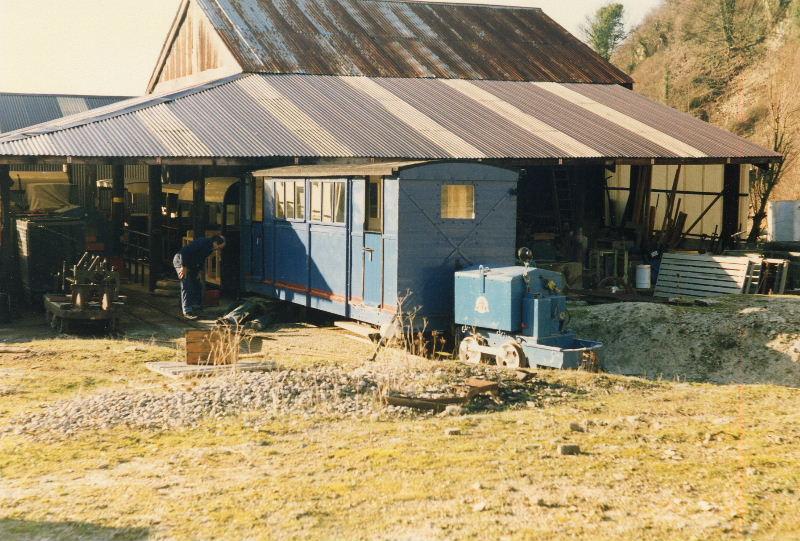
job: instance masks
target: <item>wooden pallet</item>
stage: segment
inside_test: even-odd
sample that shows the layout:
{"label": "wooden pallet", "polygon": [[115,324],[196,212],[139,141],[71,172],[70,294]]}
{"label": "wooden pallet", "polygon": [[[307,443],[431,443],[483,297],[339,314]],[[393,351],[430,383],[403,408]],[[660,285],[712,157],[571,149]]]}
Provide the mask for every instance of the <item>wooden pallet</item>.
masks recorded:
{"label": "wooden pallet", "polygon": [[764,258],[755,261],[745,283],[744,292],[751,294],[781,294],[785,293],[790,264],[789,260]]}
{"label": "wooden pallet", "polygon": [[191,365],[177,361],[159,361],[145,363],[146,368],[156,373],[173,379],[189,377],[214,376],[230,373],[235,371],[244,372],[264,372],[276,369],[276,364],[271,361],[241,361],[234,365],[230,364],[224,365]]}
{"label": "wooden pallet", "polygon": [[333,325],[354,335],[374,341],[380,338],[380,330],[373,326],[352,321],[335,321]]}
{"label": "wooden pallet", "polygon": [[693,254],[664,254],[659,270],[654,296],[664,298],[680,296],[693,297],[708,297],[729,294],[742,294],[748,279],[756,262],[747,257],[716,256]]}

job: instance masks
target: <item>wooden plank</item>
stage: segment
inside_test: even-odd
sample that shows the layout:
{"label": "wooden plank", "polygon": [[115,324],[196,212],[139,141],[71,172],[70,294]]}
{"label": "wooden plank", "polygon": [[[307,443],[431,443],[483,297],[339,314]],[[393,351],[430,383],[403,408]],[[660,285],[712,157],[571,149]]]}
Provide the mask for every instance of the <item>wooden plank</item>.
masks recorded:
{"label": "wooden plank", "polygon": [[163,258],[161,200],[162,170],[162,166],[148,166],[148,220],[147,224],[148,240],[148,254],[149,276],[148,291],[153,292],[156,288],[156,283],[160,274]]}
{"label": "wooden plank", "polygon": [[727,286],[734,285],[741,289],[745,282],[745,274],[738,277],[726,277],[711,275],[694,275],[690,273],[674,272],[668,271],[663,273],[659,273],[658,281],[682,281],[702,283],[713,284],[717,284],[723,286]]}
{"label": "wooden plank", "polygon": [[681,289],[665,288],[657,288],[654,292],[655,297],[665,298],[677,296],[696,297],[706,297],[719,296],[718,293],[695,291],[690,291]]}
{"label": "wooden plank", "polygon": [[740,264],[749,260],[747,257],[729,256],[710,256],[706,254],[692,254],[672,253],[668,253],[663,256],[663,260],[696,261],[710,261],[732,263],[736,263]]}
{"label": "wooden plank", "polygon": [[706,283],[692,283],[676,281],[672,282],[664,281],[660,287],[679,289],[690,291],[705,291],[722,295],[727,294],[739,294],[742,292],[739,286],[728,287],[718,286]]}
{"label": "wooden plank", "polygon": [[780,294],[784,294],[785,292],[788,274],[789,274],[789,260],[784,260],[783,263],[779,266],[780,271],[779,276],[776,280],[776,288],[775,293]]}
{"label": "wooden plank", "polygon": [[678,269],[689,268],[695,269],[701,272],[704,268],[708,270],[721,269],[736,272],[743,272],[749,268],[749,264],[739,265],[733,265],[725,263],[712,263],[714,262],[704,263],[696,262],[686,263],[670,261],[664,261],[661,266],[667,268],[674,268]]}
{"label": "wooden plank", "polygon": [[153,362],[145,363],[146,368],[154,372],[170,378],[209,376],[225,374],[233,371],[250,372],[263,372],[275,370],[277,365],[272,361],[241,361],[235,364],[223,365],[190,365],[177,361],[159,361]]}
{"label": "wooden plank", "polygon": [[[186,355],[185,359],[186,363],[193,364],[230,364],[230,362],[216,362],[210,358],[212,354],[217,354],[224,353],[219,349],[219,344],[223,339],[223,332],[219,331],[195,330],[186,330],[185,335],[186,342],[185,349]],[[229,361],[229,359],[221,359],[221,361]],[[238,357],[238,348],[236,353]],[[235,362],[235,358],[231,361]]]}
{"label": "wooden plank", "polygon": [[659,276],[664,279],[677,280],[683,279],[693,281],[699,281],[715,283],[728,283],[737,284],[741,286],[744,280],[745,275],[734,276],[702,273],[696,273],[689,271],[679,271],[665,270],[659,272]]}
{"label": "wooden plank", "polygon": [[709,262],[691,261],[693,262],[682,262],[670,260],[662,260],[662,266],[672,266],[678,268],[694,267],[698,268],[715,269],[723,269],[736,271],[748,268],[750,263],[746,262],[742,264],[737,264]]}
{"label": "wooden plank", "polygon": [[683,281],[688,282],[716,285],[723,287],[736,287],[740,289],[744,286],[745,279],[744,275],[738,279],[733,279],[729,277],[705,276],[692,275],[680,273],[664,273],[659,275],[658,281],[677,282]]}
{"label": "wooden plank", "polygon": [[725,277],[738,278],[747,274],[746,269],[738,270],[722,269],[718,269],[702,267],[682,267],[673,265],[661,266],[659,272],[675,274],[690,274],[707,277],[719,277],[723,280]]}
{"label": "wooden plank", "polygon": [[659,281],[666,282],[682,282],[715,285],[721,287],[733,287],[741,289],[743,285],[743,280],[710,278],[699,276],[693,276],[678,274],[666,274],[659,275]]}
{"label": "wooden plank", "polygon": [[694,275],[679,273],[660,273],[657,282],[682,282],[704,284],[714,285],[722,287],[730,287],[742,290],[747,280],[744,276],[738,279],[714,277],[709,277]]}
{"label": "wooden plank", "polygon": [[460,405],[464,404],[469,400],[465,397],[439,398],[421,398],[391,395],[383,396],[384,402],[389,405],[427,410],[432,410],[436,412],[442,412],[450,405]]}
{"label": "wooden plank", "polygon": [[380,330],[372,326],[351,321],[335,321],[333,325],[358,336],[369,338],[380,335]]}
{"label": "wooden plank", "polygon": [[745,288],[753,265],[751,259],[744,257],[713,256],[698,254],[664,254],[654,294],[657,297],[680,295],[702,297],[729,294],[741,294]]}
{"label": "wooden plank", "polygon": [[0,353],[30,353],[32,350],[29,348],[18,346],[14,346],[0,345]]}
{"label": "wooden plank", "polygon": [[742,293],[741,289],[721,288],[705,284],[678,283],[674,282],[662,282],[654,289],[657,291],[664,289],[669,289],[678,291],[697,292],[705,292],[716,295],[736,294],[740,294]]}

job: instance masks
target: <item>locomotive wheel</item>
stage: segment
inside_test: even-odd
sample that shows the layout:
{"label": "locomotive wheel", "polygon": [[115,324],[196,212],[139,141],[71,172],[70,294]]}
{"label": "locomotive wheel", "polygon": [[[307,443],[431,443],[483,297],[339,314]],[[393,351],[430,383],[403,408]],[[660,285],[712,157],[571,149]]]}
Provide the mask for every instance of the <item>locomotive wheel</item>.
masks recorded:
{"label": "locomotive wheel", "polygon": [[459,360],[466,363],[473,364],[478,364],[481,362],[482,354],[477,348],[479,344],[475,337],[469,336],[462,340],[459,346]]}
{"label": "locomotive wheel", "polygon": [[496,359],[497,365],[500,366],[513,369],[527,367],[527,360],[520,345],[512,340],[504,344],[501,348],[501,352],[497,354]]}

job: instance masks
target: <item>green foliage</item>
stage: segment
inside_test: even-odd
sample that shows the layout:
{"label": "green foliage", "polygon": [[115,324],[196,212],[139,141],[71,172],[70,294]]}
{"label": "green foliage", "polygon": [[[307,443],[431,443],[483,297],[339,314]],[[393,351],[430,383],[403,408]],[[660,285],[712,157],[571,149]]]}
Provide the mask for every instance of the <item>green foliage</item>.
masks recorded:
{"label": "green foliage", "polygon": [[610,3],[598,9],[594,15],[587,18],[582,30],[590,46],[604,59],[609,60],[613,52],[626,36],[624,25],[624,6],[619,3]]}

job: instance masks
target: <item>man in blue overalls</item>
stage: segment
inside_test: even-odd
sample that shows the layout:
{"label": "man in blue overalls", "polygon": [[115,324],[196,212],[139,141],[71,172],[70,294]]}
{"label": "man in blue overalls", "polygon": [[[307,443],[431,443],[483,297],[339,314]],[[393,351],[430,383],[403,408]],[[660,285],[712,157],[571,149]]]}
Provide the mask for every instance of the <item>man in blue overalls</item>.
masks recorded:
{"label": "man in blue overalls", "polygon": [[196,313],[202,309],[202,287],[200,275],[206,259],[215,251],[221,251],[225,245],[225,238],[221,236],[214,237],[197,239],[186,245],[174,256],[173,263],[181,283],[181,302],[183,314],[187,319],[197,319]]}

